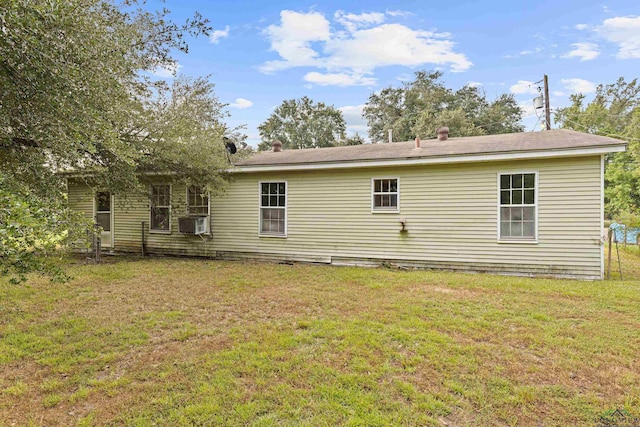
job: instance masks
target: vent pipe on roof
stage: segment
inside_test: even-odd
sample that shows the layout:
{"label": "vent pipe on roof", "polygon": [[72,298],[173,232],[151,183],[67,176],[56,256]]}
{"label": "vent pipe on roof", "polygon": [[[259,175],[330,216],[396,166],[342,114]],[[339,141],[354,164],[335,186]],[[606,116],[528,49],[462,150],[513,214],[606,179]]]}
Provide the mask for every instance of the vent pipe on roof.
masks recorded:
{"label": "vent pipe on roof", "polygon": [[442,126],[437,129],[437,136],[438,140],[443,141],[447,140],[448,139],[449,129],[447,126]]}
{"label": "vent pipe on roof", "polygon": [[282,147],[283,145],[281,141],[277,140],[272,143],[272,148],[273,152],[280,152],[282,151]]}
{"label": "vent pipe on roof", "polygon": [[388,131],[388,142],[391,143],[393,142],[393,131],[394,130],[390,129]]}
{"label": "vent pipe on roof", "polygon": [[415,148],[420,148],[420,145],[421,141],[419,137],[417,136],[415,139]]}

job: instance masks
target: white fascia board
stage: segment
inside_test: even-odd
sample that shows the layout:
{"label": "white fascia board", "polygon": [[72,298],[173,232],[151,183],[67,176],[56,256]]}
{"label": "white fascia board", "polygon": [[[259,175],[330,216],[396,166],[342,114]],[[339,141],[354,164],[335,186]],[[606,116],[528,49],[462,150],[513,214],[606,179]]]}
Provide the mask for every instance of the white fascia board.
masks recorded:
{"label": "white fascia board", "polygon": [[227,172],[240,173],[279,171],[318,170],[333,169],[375,167],[456,163],[479,162],[534,159],[564,157],[572,157],[596,155],[600,155],[617,152],[622,152],[626,150],[626,144],[613,146],[570,149],[516,152],[446,156],[418,158],[348,161],[317,163],[237,166]]}

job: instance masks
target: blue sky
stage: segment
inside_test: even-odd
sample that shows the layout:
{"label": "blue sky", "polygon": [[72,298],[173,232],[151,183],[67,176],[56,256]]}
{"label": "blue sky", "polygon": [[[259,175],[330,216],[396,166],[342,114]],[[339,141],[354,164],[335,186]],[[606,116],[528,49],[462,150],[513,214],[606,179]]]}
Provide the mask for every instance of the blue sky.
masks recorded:
{"label": "blue sky", "polygon": [[[370,94],[389,86],[398,87],[418,70],[442,70],[444,83],[453,90],[468,84],[480,85],[491,101],[502,93],[513,93],[524,110],[526,131],[540,130],[540,124],[532,107],[537,85],[533,84],[547,74],[549,78],[551,110],[568,105],[570,93],[592,94],[597,85],[612,83],[622,76],[628,81],[640,76],[640,3],[636,0],[588,1],[457,1],[321,1],[185,1],[167,0],[164,4],[151,2],[150,7],[167,7],[175,20],[180,21],[198,11],[211,21],[214,31],[209,39],[202,37],[191,41],[189,54],[176,54],[179,72],[193,76],[211,75],[220,101],[229,104],[229,126],[245,125],[250,144],[255,146],[260,140],[257,128],[283,100],[308,96],[316,102],[324,102],[342,110],[351,134],[357,132],[367,138],[367,126],[360,113]],[[169,78],[166,70],[158,70],[157,75]]]}

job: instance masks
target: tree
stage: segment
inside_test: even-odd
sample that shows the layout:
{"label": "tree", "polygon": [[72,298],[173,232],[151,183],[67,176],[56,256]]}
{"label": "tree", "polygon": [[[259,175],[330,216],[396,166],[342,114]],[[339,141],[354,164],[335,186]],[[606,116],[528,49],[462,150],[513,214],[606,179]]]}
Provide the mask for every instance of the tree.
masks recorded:
{"label": "tree", "polygon": [[346,124],[341,112],[332,106],[328,106],[321,102],[315,103],[309,98],[305,96],[299,99],[286,100],[273,112],[269,118],[258,127],[262,141],[258,146],[258,150],[271,150],[271,144],[276,140],[281,141],[284,149],[300,148],[317,148],[338,145],[345,139]]}
{"label": "tree", "polygon": [[141,189],[140,173],[150,169],[180,172],[177,179],[204,184],[210,190],[220,190],[223,178],[223,134],[230,133],[223,124],[224,113],[208,79],[176,78],[172,85],[150,78],[157,68],[176,69],[176,64],[171,55],[174,50],[188,52],[186,36],[206,35],[210,30],[207,21],[197,14],[180,25],[170,20],[166,9],[156,12],[147,11],[133,0],[118,4],[108,0],[85,0],[42,2],[26,0],[5,1],[0,11],[0,178],[0,203],[7,208],[0,211],[0,272],[19,275],[31,271],[53,272],[48,257],[69,233],[64,231],[76,220],[64,208],[64,181],[55,171],[63,169],[86,169],[92,172],[90,185],[117,193]]}
{"label": "tree", "polygon": [[597,86],[594,99],[585,106],[585,95],[580,93],[571,95],[571,106],[556,111],[555,120],[561,127],[621,139],[628,142],[627,152],[617,153],[607,156],[605,166],[605,214],[610,217],[626,214],[640,214],[640,85],[637,78],[628,83],[621,76],[616,83]]}
{"label": "tree", "polygon": [[338,143],[337,145],[345,146],[354,145],[361,145],[365,143],[364,139],[360,134],[356,132],[355,134],[351,136],[346,138]]}
{"label": "tree", "polygon": [[521,132],[523,128],[520,122],[522,113],[513,96],[509,94],[500,95],[495,101],[489,102],[484,94],[476,87],[467,85],[456,91],[446,88],[440,80],[443,74],[439,72],[417,71],[415,75],[415,80],[404,84],[401,88],[387,87],[378,94],[372,93],[363,111],[363,117],[367,119],[369,127],[369,136],[375,141],[385,141],[387,132],[391,128],[395,140],[409,140],[419,136],[424,139],[435,135],[437,128],[444,125],[450,127],[450,136],[461,136]]}

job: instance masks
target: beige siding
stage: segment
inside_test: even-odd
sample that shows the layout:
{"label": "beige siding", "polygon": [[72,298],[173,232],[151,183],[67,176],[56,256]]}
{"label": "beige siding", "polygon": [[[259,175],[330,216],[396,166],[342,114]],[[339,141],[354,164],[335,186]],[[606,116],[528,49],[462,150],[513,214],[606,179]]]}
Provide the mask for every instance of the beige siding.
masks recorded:
{"label": "beige siding", "polygon": [[[83,182],[69,179],[67,183],[68,204],[70,208],[82,213],[84,217],[90,220],[94,217],[94,197],[92,189]],[[73,244],[76,250],[86,250],[85,239],[80,239]]]}
{"label": "beige siding", "polygon": [[[379,264],[383,259],[402,264],[427,267],[526,274],[559,275],[594,278],[601,276],[601,252],[599,243],[601,228],[600,156],[538,161],[500,162],[347,170],[236,174],[223,197],[211,201],[212,235],[204,239],[177,233],[177,209],[173,216],[172,235],[147,235],[147,247],[150,252],[157,252],[238,258],[263,258],[341,263]],[[538,243],[501,243],[497,242],[498,202],[497,186],[498,172],[538,171]],[[284,180],[288,182],[287,238],[259,237],[259,182]],[[115,221],[116,249],[140,251],[141,221],[149,221],[148,201],[131,201],[128,211],[116,206]],[[400,213],[371,213],[371,181],[372,177],[396,177],[400,179]],[[406,219],[408,233],[401,233],[400,218]],[[184,188],[174,187],[173,192],[184,193]]]}
{"label": "beige siding", "polygon": [[69,179],[67,183],[68,195],[68,204],[70,208],[83,213],[85,217],[89,219],[93,218],[94,202],[94,194],[91,188],[83,182]]}

